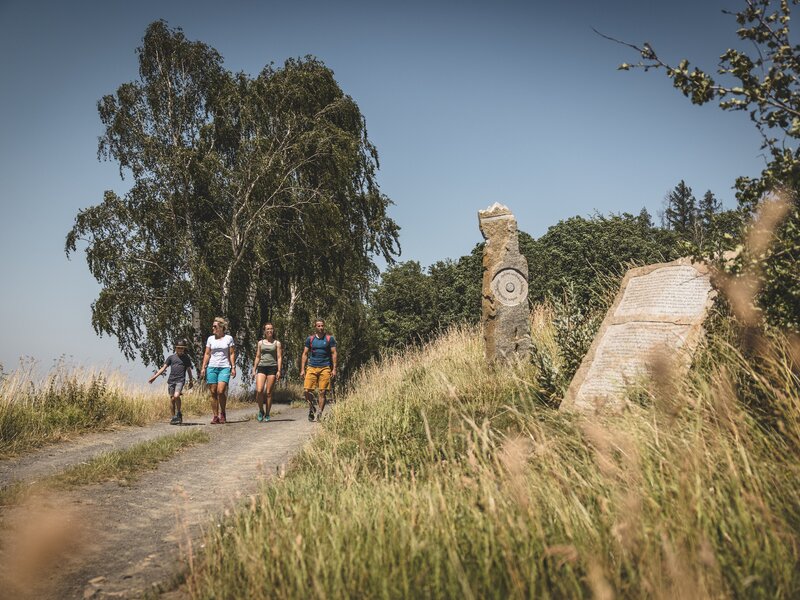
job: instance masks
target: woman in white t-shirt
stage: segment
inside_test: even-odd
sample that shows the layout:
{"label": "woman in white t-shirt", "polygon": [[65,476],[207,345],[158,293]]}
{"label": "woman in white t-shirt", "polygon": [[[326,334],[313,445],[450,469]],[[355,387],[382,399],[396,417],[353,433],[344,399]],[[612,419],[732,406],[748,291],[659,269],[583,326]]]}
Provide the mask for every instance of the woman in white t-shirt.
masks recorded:
{"label": "woman in white t-shirt", "polygon": [[227,389],[230,379],[236,377],[235,354],[235,344],[232,336],[226,334],[228,323],[223,317],[215,317],[212,327],[213,334],[207,340],[200,377],[205,377],[211,393],[213,417],[210,424],[226,424],[226,413]]}

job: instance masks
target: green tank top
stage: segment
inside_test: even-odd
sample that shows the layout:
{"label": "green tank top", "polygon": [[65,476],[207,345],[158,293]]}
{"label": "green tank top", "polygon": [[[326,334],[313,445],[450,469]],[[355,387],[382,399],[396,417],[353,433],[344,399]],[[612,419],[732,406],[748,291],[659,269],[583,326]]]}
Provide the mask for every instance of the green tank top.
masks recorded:
{"label": "green tank top", "polygon": [[278,366],[277,357],[277,340],[275,340],[271,343],[264,340],[259,341],[260,353],[261,351],[260,358],[258,365],[259,367]]}

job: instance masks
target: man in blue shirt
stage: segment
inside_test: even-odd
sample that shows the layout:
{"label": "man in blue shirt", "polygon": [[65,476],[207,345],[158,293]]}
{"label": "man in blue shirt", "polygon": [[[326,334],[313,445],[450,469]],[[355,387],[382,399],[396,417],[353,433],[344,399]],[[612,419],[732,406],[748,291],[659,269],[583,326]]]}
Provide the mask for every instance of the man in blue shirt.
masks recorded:
{"label": "man in blue shirt", "polygon": [[[324,320],[318,318],[315,322],[315,334],[306,338],[301,363],[300,377],[304,380],[304,389],[305,397],[309,405],[309,421],[316,422],[320,419],[326,403],[326,393],[331,387],[331,382],[336,376],[337,355],[336,342],[333,336],[326,333]],[[314,389],[319,389],[319,402],[316,411],[313,399],[313,393]]]}

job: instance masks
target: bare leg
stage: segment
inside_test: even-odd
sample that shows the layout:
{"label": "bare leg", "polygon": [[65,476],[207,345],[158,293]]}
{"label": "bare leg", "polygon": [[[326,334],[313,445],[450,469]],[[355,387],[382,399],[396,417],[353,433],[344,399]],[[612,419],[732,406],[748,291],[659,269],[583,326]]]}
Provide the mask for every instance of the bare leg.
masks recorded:
{"label": "bare leg", "polygon": [[220,410],[220,415],[226,415],[227,391],[227,383],[223,382],[219,382],[217,385],[218,390],[217,393]]}
{"label": "bare leg", "polygon": [[219,384],[210,384],[209,387],[211,395],[212,411],[214,416],[219,416],[219,404],[218,393],[217,389]]}
{"label": "bare leg", "polygon": [[309,389],[305,389],[307,390],[304,390],[305,397],[309,405],[309,410],[311,411],[315,410],[315,405],[313,393],[313,390]]}
{"label": "bare leg", "polygon": [[259,412],[264,412],[265,385],[268,379],[266,375],[262,373],[258,373],[256,376],[256,399],[258,406]]}
{"label": "bare leg", "polygon": [[266,407],[265,414],[269,415],[271,411],[273,396],[273,390],[275,385],[276,377],[275,375],[271,375],[266,377]]}
{"label": "bare leg", "polygon": [[321,415],[324,409],[326,402],[326,391],[325,389],[321,389],[319,393],[319,405],[318,414]]}

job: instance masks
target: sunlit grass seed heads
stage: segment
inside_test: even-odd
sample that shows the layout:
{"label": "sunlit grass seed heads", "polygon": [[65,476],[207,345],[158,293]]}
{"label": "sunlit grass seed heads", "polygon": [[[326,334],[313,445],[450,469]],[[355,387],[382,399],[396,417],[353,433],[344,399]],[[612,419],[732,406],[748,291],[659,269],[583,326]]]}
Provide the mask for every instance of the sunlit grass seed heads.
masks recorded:
{"label": "sunlit grass seed heads", "polygon": [[[311,597],[466,598],[594,597],[796,597],[800,592],[798,550],[800,479],[797,369],[786,341],[777,337],[766,346],[757,371],[722,337],[707,346],[690,376],[675,380],[669,399],[656,387],[639,391],[651,399],[620,414],[586,418],[553,410],[551,398],[538,389],[536,366],[522,363],[500,370],[485,365],[480,331],[458,328],[422,349],[394,355],[363,371],[286,476],[265,485],[260,497],[208,533],[205,552],[187,579],[192,598]],[[533,330],[542,347],[557,350],[545,319],[539,318]],[[750,393],[761,403],[754,413],[755,398],[743,403],[740,381],[753,380]]]}

